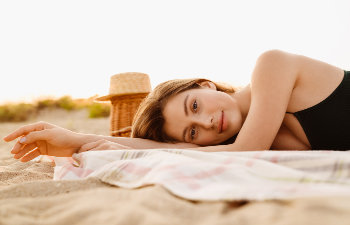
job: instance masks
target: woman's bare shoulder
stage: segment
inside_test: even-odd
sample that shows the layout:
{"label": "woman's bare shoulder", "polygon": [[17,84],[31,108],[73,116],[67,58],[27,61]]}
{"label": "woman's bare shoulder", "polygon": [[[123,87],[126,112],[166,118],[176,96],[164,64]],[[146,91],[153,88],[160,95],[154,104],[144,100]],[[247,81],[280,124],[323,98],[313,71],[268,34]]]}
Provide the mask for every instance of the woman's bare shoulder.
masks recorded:
{"label": "woman's bare shoulder", "polygon": [[308,108],[320,102],[329,96],[336,88],[341,82],[344,76],[344,71],[337,67],[321,61],[319,60],[300,55],[298,58],[300,66],[295,86],[292,93],[287,111],[293,112]]}

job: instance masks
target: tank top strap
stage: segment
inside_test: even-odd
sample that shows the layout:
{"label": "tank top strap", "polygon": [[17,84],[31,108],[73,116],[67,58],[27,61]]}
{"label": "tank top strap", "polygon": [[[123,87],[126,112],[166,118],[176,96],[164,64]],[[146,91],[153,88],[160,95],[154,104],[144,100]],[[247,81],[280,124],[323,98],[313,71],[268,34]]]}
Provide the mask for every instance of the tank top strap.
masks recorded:
{"label": "tank top strap", "polygon": [[294,116],[294,113],[292,112],[285,112],[288,114],[293,114]]}

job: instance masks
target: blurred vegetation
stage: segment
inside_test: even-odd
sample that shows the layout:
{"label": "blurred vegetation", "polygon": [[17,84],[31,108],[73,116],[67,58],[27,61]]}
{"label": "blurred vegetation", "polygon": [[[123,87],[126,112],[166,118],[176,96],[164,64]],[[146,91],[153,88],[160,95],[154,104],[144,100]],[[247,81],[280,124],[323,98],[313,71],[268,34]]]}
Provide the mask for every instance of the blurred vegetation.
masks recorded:
{"label": "blurred vegetation", "polygon": [[89,117],[91,118],[104,117],[108,117],[110,114],[110,108],[109,106],[105,104],[94,103],[88,106],[89,112]]}
{"label": "blurred vegetation", "polygon": [[0,122],[20,122],[25,121],[37,115],[41,110],[54,109],[63,109],[68,111],[84,109],[88,109],[88,116],[91,118],[108,117],[110,113],[110,105],[105,103],[97,103],[93,101],[94,97],[87,99],[73,99],[69,96],[64,96],[58,99],[54,99],[50,98],[37,100],[33,103],[12,103],[8,104],[0,105]]}
{"label": "blurred vegetation", "polygon": [[27,120],[30,117],[34,115],[36,111],[36,107],[34,105],[30,104],[22,103],[18,103],[20,104],[13,104],[1,105],[0,108],[0,122],[5,122],[9,121],[14,122],[18,122]]}

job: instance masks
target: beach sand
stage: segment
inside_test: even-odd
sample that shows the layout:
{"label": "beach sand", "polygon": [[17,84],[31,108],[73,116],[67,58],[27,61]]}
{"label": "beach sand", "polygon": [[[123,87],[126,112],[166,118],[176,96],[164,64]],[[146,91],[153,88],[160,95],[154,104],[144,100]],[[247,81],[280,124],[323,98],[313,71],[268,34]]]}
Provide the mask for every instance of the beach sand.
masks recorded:
{"label": "beach sand", "polygon": [[[350,198],[329,198],[312,198],[298,199],[291,201],[266,201],[260,202],[256,201],[248,202],[243,201],[231,202],[193,202],[176,197],[162,187],[157,185],[131,190],[111,186],[94,179],[89,179],[69,181],[53,181],[53,168],[50,162],[34,162],[22,163],[12,158],[10,150],[14,143],[6,143],[0,140],[0,224],[41,224],[45,225],[54,224],[149,224],[154,225],[179,224],[183,225],[201,224],[206,225],[215,224],[238,224],[242,225],[249,224],[316,224],[320,225],[327,224],[349,224],[350,218]],[[109,118],[95,119],[88,119],[85,111],[67,112],[63,110],[43,112],[37,119],[23,123],[0,123],[0,136],[2,137],[22,125],[41,120],[53,123],[72,130],[81,132],[108,135],[109,125]]]}

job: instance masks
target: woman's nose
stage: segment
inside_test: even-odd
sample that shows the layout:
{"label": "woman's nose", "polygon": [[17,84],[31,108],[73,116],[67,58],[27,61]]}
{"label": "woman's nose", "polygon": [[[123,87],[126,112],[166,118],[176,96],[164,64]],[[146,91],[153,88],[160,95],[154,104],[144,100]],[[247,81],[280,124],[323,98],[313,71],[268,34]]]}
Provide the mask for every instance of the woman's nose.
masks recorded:
{"label": "woman's nose", "polygon": [[213,121],[213,117],[207,117],[205,118],[198,118],[197,124],[200,126],[201,126],[206,129],[209,129],[213,127],[214,125]]}

